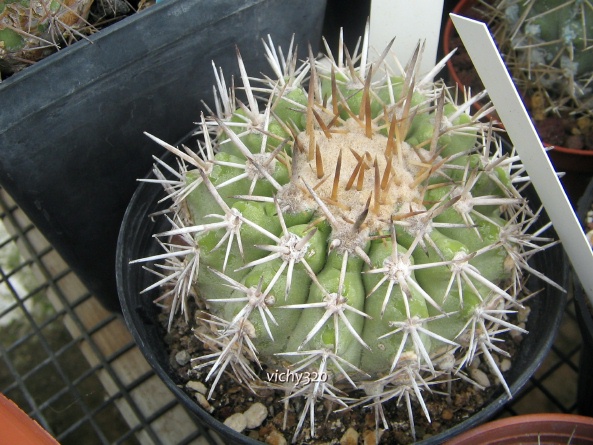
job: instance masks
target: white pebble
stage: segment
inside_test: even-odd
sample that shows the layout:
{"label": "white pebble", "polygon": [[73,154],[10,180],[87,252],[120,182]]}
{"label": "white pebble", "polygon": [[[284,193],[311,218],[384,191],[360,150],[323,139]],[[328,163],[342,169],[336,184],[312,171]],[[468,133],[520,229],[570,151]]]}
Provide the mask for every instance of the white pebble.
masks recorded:
{"label": "white pebble", "polygon": [[470,368],[469,371],[471,378],[477,382],[480,385],[485,388],[489,387],[490,386],[490,382],[485,372],[478,368]]}
{"label": "white pebble", "polygon": [[206,394],[207,390],[206,386],[201,382],[199,381],[190,381],[186,384],[186,388],[197,392],[202,394]]}
{"label": "white pebble", "polygon": [[248,429],[256,428],[260,426],[266,418],[268,414],[267,408],[261,403],[257,402],[250,406],[244,413],[246,420],[246,425]]}
{"label": "white pebble", "polygon": [[247,424],[246,418],[243,413],[235,413],[227,418],[224,422],[225,425],[234,430],[240,433],[246,428]]}
{"label": "white pebble", "polygon": [[446,354],[439,358],[437,364],[437,365],[439,369],[444,371],[448,371],[452,370],[455,366],[455,356],[451,353],[446,353]]}
{"label": "white pebble", "polygon": [[183,366],[190,362],[190,356],[188,352],[186,351],[180,351],[175,355],[175,359],[177,363],[181,366]]}
{"label": "white pebble", "polygon": [[518,310],[517,319],[519,323],[525,323],[528,319],[531,309],[529,306],[524,306],[526,307],[521,308]]}
{"label": "white pebble", "polygon": [[511,360],[507,359],[509,358],[504,358],[501,362],[500,364],[500,368],[501,372],[505,372],[509,370],[511,367]]}

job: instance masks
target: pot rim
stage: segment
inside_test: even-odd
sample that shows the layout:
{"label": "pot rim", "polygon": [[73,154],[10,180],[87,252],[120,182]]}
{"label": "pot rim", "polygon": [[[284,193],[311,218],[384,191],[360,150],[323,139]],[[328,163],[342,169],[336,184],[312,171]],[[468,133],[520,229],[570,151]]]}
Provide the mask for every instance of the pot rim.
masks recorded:
{"label": "pot rim", "polygon": [[[538,437],[543,433],[568,433],[572,430],[568,428],[580,425],[586,426],[588,431],[593,432],[593,418],[591,417],[574,414],[564,413],[535,413],[533,414],[527,414],[500,419],[486,423],[464,433],[445,443],[445,445],[468,445],[476,443],[491,444],[497,443],[497,440],[517,438],[517,443],[526,438],[531,436]],[[592,438],[590,443],[593,443]]]}
{"label": "pot rim", "polygon": [[0,442],[14,444],[59,445],[56,439],[36,421],[30,417],[12,400],[0,393],[0,423],[2,427],[0,430]]}

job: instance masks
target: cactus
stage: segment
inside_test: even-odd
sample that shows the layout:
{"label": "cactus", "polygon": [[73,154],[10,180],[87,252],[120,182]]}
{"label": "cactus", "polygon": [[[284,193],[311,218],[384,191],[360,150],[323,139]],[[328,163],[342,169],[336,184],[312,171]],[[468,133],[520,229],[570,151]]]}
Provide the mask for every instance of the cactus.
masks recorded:
{"label": "cactus", "polygon": [[[432,80],[445,61],[421,78],[417,71],[422,51],[421,44],[402,73],[393,73],[384,60],[392,55],[388,47],[376,63],[368,63],[367,35],[352,55],[341,42],[335,55],[326,43],[327,58],[317,61],[310,52],[307,60],[299,64],[292,44],[286,55],[269,40],[263,43],[275,77],[250,78],[238,52],[242,88],[228,88],[221,72],[216,70],[215,109],[201,116],[199,150],[175,146],[147,133],[150,138],[177,156],[177,169],[158,159],[153,172],[167,192],[169,230],[155,235],[164,252],[133,263],[159,263],[147,268],[160,278],[146,290],[162,288],[158,301],[168,301],[171,322],[179,314],[198,323],[195,334],[211,352],[192,361],[197,370],[206,370],[210,398],[225,371],[256,392],[263,387],[285,391],[287,404],[298,399],[301,410],[294,441],[308,418],[313,435],[316,405],[329,401],[340,410],[363,406],[374,409],[376,429],[389,428],[381,405],[393,399],[406,403],[413,433],[412,404],[419,404],[430,421],[423,397],[433,385],[459,378],[473,382],[467,367],[479,356],[510,394],[495,356],[507,354],[500,345],[504,332],[526,332],[514,323],[513,315],[522,305],[522,285],[529,273],[550,281],[528,265],[527,259],[554,242],[537,234],[528,234],[540,211],[532,212],[516,187],[528,181],[514,152],[505,153],[490,126],[479,121],[488,110],[471,116],[471,108],[483,95],[467,99],[459,106],[442,82]],[[262,373],[262,367],[318,378],[279,384]],[[189,314],[189,299],[196,299],[200,310]]]}
{"label": "cactus", "polygon": [[507,62],[512,76],[520,90],[530,97],[534,120],[539,121],[550,115],[566,112],[574,114],[591,116],[591,105],[592,91],[590,83],[593,72],[593,52],[590,47],[593,42],[593,4],[588,0],[498,0],[492,7],[488,7],[488,16],[493,16],[493,33]]}
{"label": "cactus", "polygon": [[88,16],[93,0],[31,0],[27,1],[0,1],[0,68],[2,72],[13,73],[39,60],[64,45],[71,43],[83,34],[82,28],[94,29],[87,21]]}

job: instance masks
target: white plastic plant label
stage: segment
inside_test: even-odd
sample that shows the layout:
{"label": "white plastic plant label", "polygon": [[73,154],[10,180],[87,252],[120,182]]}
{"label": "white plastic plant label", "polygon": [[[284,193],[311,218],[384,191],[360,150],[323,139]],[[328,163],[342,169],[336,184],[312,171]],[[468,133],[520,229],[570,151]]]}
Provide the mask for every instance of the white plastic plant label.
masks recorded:
{"label": "white plastic plant label", "polygon": [[[405,62],[410,59],[419,41],[425,41],[425,46],[419,73],[424,74],[428,72],[435,66],[439,41],[443,7],[443,0],[372,0],[370,15],[370,36],[369,47],[377,49],[386,47],[395,36],[392,48],[400,62]],[[396,73],[398,71],[392,60],[387,60]]]}
{"label": "white plastic plant label", "polygon": [[564,248],[586,292],[593,304],[593,253],[577,218],[546,153],[543,146],[486,25],[481,22],[457,15],[451,14],[452,20],[509,136],[513,143],[550,218],[562,242]]}

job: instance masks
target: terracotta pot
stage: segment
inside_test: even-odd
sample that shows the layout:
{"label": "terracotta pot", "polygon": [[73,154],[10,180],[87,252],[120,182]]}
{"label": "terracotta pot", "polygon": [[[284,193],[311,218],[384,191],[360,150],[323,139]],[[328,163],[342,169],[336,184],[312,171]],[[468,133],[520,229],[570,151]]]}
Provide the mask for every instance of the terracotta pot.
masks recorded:
{"label": "terracotta pot", "polygon": [[473,445],[477,444],[484,445],[503,445],[520,444],[524,445],[553,444],[563,445],[570,444],[593,444],[593,418],[569,414],[531,414],[506,418],[484,424],[461,435],[446,443],[446,445]]}
{"label": "terracotta pot", "polygon": [[[593,175],[593,150],[582,150],[564,147],[556,145],[553,149],[549,151],[549,156],[556,171],[566,173],[561,182],[574,204],[585,190],[586,185]],[[442,39],[443,53],[448,54],[455,49],[453,41],[456,34],[453,23],[449,18],[445,25]],[[480,14],[472,10],[478,0],[460,0],[452,10],[454,14],[475,18]],[[462,89],[467,87],[462,74],[457,71],[455,64],[452,59],[447,62],[447,69],[450,80]],[[457,48],[458,57],[466,58],[464,48]],[[479,91],[481,87],[471,86],[474,93]],[[553,145],[542,141],[547,148]],[[480,104],[475,104],[478,109]]]}
{"label": "terracotta pot", "polygon": [[[454,57],[465,57],[466,53],[464,48],[455,46],[454,38],[457,34],[452,20],[448,18],[444,26],[443,35],[441,41],[443,48],[443,54],[446,55],[457,48],[457,51]],[[476,4],[476,0],[459,0],[452,10],[453,14],[464,16],[472,18],[476,18],[477,14],[471,11]],[[456,68],[451,58],[447,63],[447,72],[451,80],[462,89],[466,87],[466,83]],[[476,89],[472,86],[472,90]],[[479,108],[479,104],[475,105]]]}
{"label": "terracotta pot", "polygon": [[4,395],[0,394],[0,444],[36,445],[59,445],[57,441],[36,422],[24,413],[15,403],[5,397]]}

